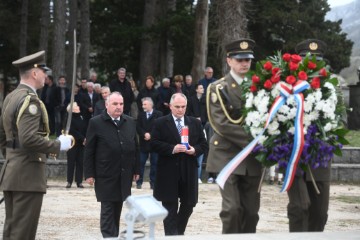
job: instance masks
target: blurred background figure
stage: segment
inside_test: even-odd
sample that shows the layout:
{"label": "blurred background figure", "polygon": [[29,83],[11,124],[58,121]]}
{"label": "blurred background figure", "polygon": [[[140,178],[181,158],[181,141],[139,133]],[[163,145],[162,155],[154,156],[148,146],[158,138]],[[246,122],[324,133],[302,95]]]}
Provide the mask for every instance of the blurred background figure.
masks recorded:
{"label": "blurred background figure", "polygon": [[142,105],[143,111],[140,112],[137,121],[137,132],[139,136],[140,150],[140,177],[137,183],[137,188],[141,190],[144,178],[144,173],[145,165],[148,158],[150,161],[150,172],[149,176],[150,184],[150,188],[153,189],[155,181],[155,177],[157,164],[158,154],[152,150],[150,145],[151,137],[151,133],[155,120],[164,115],[159,111],[154,109],[153,106],[154,105],[152,100],[149,96],[142,99]]}
{"label": "blurred background figure", "polygon": [[[83,178],[83,162],[84,150],[87,126],[84,119],[80,113],[80,108],[76,102],[74,102],[72,108],[72,116],[69,134],[73,136],[75,140],[75,145],[71,149],[67,151],[67,183],[66,188],[70,188],[72,184],[74,176],[74,170],[75,172],[75,181],[78,188],[83,188],[82,182]],[[70,112],[71,108],[70,103],[67,108],[67,111]]]}

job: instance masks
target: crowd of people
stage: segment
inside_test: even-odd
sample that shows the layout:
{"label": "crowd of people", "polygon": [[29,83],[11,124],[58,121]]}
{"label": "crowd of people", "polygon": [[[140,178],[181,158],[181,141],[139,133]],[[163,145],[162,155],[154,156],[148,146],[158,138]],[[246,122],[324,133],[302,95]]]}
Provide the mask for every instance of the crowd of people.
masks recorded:
{"label": "crowd of people", "polygon": [[[4,239],[34,239],[40,213],[43,193],[47,191],[45,174],[38,176],[38,181],[28,186],[16,176],[27,170],[32,174],[38,170],[45,172],[43,159],[46,155],[55,156],[61,150],[67,151],[68,168],[66,188],[70,188],[74,179],[78,188],[83,188],[83,178],[89,185],[94,185],[97,201],[101,203],[100,228],[103,237],[113,239],[119,236],[119,224],[123,203],[131,193],[132,182],[136,181],[136,188],[141,189],[144,182],[145,165],[148,159],[150,163],[149,183],[155,197],[167,209],[168,215],[163,221],[165,235],[184,235],[188,221],[198,201],[198,186],[203,180],[202,166],[205,161],[208,174],[207,183],[213,183],[216,176],[237,153],[247,146],[249,138],[242,126],[242,99],[239,85],[246,81],[254,54],[253,50],[255,43],[252,39],[240,39],[226,45],[226,59],[231,71],[223,78],[215,80],[212,67],[205,67],[204,77],[194,83],[191,75],[176,75],[171,78],[163,78],[158,88],[153,76],[147,76],[143,87],[138,90],[135,81],[127,77],[125,68],[118,68],[117,77],[104,86],[97,82],[97,73],[92,73],[89,79],[83,79],[74,88],[74,103],[69,105],[72,91],[66,86],[66,76],[61,76],[55,81],[47,72],[43,52],[28,56],[12,63],[19,68],[22,81],[18,88],[4,100],[4,104],[11,106],[4,108],[0,124],[1,141],[6,160],[0,175],[0,187],[4,192],[6,208],[6,217],[4,229]],[[234,171],[220,190],[222,201],[220,216],[222,223],[222,233],[255,233],[259,219],[260,193],[258,189],[261,179],[262,165],[250,155]],[[326,173],[322,178],[316,179],[323,192],[314,197],[312,187],[303,176],[296,176],[294,187],[288,192],[289,198],[288,212],[290,231],[323,231],[326,223],[329,197],[329,177]],[[35,214],[25,214],[26,220],[33,223],[26,228],[22,228],[22,212],[29,204],[36,207]],[[62,134],[66,121],[66,115],[72,112],[69,134]],[[23,159],[37,162],[39,169],[30,168]],[[57,140],[49,140],[48,135],[57,135]],[[306,204],[302,204],[300,196],[306,196]],[[35,93],[43,87],[39,99]],[[33,151],[37,152],[38,159],[33,159]],[[187,142],[183,142],[185,126]],[[14,231],[18,226],[22,231]],[[305,48],[307,52],[313,50]]]}

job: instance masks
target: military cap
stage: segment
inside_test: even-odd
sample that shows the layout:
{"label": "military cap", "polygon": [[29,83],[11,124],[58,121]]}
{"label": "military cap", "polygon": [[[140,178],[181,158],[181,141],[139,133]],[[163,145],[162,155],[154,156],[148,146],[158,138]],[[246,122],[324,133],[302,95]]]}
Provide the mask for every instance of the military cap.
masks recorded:
{"label": "military cap", "polygon": [[46,66],[45,61],[45,51],[39,51],[39,52],[23,57],[17,60],[12,62],[12,64],[18,68],[19,68],[20,71],[25,71],[34,68],[39,68],[45,71],[50,71],[50,69]]}
{"label": "military cap", "polygon": [[324,54],[327,47],[326,43],[323,42],[323,41],[315,39],[307,39],[297,44],[295,48],[296,54],[297,52],[300,56],[305,57],[307,53],[310,53],[311,55],[315,55],[318,60],[324,59],[323,58]]}
{"label": "military cap", "polygon": [[254,58],[253,53],[253,49],[255,45],[255,43],[253,40],[244,38],[230,43],[225,46],[226,54],[227,52],[227,57],[231,58],[240,59],[252,59]]}

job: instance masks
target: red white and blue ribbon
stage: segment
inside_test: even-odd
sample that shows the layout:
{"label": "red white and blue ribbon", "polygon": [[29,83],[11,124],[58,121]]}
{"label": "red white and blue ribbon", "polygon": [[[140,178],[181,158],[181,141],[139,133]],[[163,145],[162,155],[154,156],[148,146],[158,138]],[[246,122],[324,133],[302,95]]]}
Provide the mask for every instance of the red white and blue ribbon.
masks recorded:
{"label": "red white and blue ribbon", "polygon": [[269,112],[269,114],[263,129],[255,139],[254,139],[225,166],[221,171],[218,176],[216,180],[217,184],[223,189],[226,181],[228,178],[237,167],[251,152],[256,145],[274,117],[277,113],[281,106],[285,103],[287,98],[293,93],[295,98],[298,105],[297,112],[295,120],[295,125],[294,146],[290,160],[287,169],[283,187],[281,192],[286,191],[290,188],[294,177],[295,176],[297,164],[300,158],[304,143],[303,126],[304,98],[301,92],[309,88],[311,86],[305,81],[297,81],[293,89],[288,87],[283,83],[280,84],[280,94],[275,100]]}

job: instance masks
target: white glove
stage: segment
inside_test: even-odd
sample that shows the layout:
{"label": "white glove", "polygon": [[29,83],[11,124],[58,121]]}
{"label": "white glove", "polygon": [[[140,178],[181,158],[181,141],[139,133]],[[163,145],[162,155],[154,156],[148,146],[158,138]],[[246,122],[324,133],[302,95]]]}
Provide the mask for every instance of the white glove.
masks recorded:
{"label": "white glove", "polygon": [[73,137],[70,135],[65,135],[63,134],[59,136],[58,139],[59,140],[61,144],[60,149],[61,151],[65,151],[69,150],[72,146],[72,141]]}

